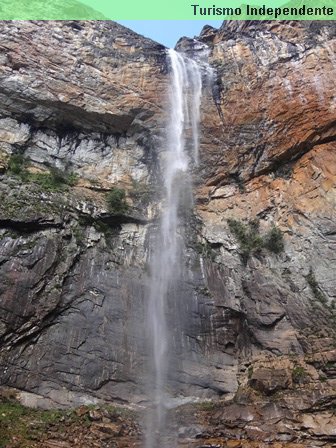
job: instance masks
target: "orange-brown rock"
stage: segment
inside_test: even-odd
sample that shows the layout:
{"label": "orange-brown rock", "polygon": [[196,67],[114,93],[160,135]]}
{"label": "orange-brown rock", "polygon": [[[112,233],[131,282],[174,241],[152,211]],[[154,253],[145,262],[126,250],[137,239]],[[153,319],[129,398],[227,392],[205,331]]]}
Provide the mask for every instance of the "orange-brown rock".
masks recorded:
{"label": "orange-brown rock", "polygon": [[276,172],[277,168],[296,160],[315,146],[332,141],[335,135],[335,107],[334,100],[335,56],[336,46],[333,23],[302,23],[261,22],[259,25],[247,24],[242,28],[233,24],[224,25],[214,37],[211,46],[210,60],[217,70],[217,82],[219,87],[216,99],[218,114],[213,106],[207,104],[204,116],[203,150],[204,172],[207,185],[217,186],[228,183],[234,177],[244,180],[254,177],[266,172]]}
{"label": "orange-brown rock", "polygon": [[[335,227],[336,183],[336,112],[334,107],[335,49],[336,44],[333,22],[267,22],[225,23],[219,31],[210,33],[204,41],[211,49],[209,59],[217,70],[217,87],[214,91],[214,103],[205,102],[203,113],[203,135],[201,151],[203,181],[197,191],[198,213],[202,221],[202,238],[214,249],[212,256],[218,263],[217,267],[208,267],[209,287],[218,304],[225,303],[237,311],[241,310],[248,321],[252,305],[257,306],[258,321],[266,323],[261,314],[278,316],[274,330],[268,332],[267,341],[260,339],[262,331],[255,335],[257,343],[265,344],[277,354],[285,340],[289,343],[286,350],[297,350],[296,338],[308,349],[305,343],[292,327],[300,326],[304,334],[303,338],[316,331],[315,326],[321,317],[321,326],[327,325],[329,334],[323,336],[325,347],[334,345],[330,337],[331,325],[323,323],[325,311],[333,319],[331,309],[336,293],[336,285],[332,274]],[[235,252],[243,249],[227,225],[230,218],[245,223],[259,219],[260,235],[265,235],[274,224],[281,230],[286,245],[283,255],[269,257],[265,252],[249,259],[249,268],[241,271],[236,261]],[[309,350],[320,350],[321,339],[309,335]],[[184,40],[178,45],[197,53],[192,41]],[[310,307],[316,308],[313,321],[308,316]],[[278,326],[283,328],[277,336],[273,332]],[[236,287],[240,281],[243,285],[243,293]],[[246,301],[246,294],[252,298],[249,306]],[[314,280],[307,275],[314,270]],[[278,342],[270,343],[274,335]],[[326,299],[325,307],[319,302]]]}

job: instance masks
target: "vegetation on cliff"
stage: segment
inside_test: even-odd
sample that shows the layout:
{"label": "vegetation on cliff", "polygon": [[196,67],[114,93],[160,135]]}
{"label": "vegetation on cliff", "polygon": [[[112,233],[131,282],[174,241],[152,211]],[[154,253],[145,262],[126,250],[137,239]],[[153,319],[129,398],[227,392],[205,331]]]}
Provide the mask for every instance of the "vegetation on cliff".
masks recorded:
{"label": "vegetation on cliff", "polygon": [[105,446],[106,440],[132,435],[137,435],[139,431],[138,426],[135,421],[136,413],[129,409],[105,404],[98,406],[94,405],[82,406],[72,409],[52,409],[46,410],[29,408],[22,405],[15,399],[15,393],[5,392],[0,392],[0,448],[10,447],[15,448],[41,448],[47,446],[54,446],[53,442],[59,446],[88,447]]}
{"label": "vegetation on cliff", "polygon": [[279,228],[273,226],[266,234],[260,234],[259,221],[256,219],[249,221],[245,225],[243,222],[233,219],[229,219],[228,223],[230,230],[234,235],[238,241],[240,247],[242,260],[246,264],[250,256],[256,254],[260,253],[262,249],[266,249],[276,254],[281,253],[284,249],[283,235]]}
{"label": "vegetation on cliff", "polygon": [[106,200],[108,205],[108,209],[110,213],[115,214],[121,214],[126,213],[129,209],[129,207],[126,201],[126,195],[125,190],[124,190],[120,188],[114,187],[107,193],[106,198]]}
{"label": "vegetation on cliff", "polygon": [[78,180],[78,176],[72,172],[65,172],[53,166],[46,167],[48,171],[31,171],[29,161],[20,154],[13,154],[8,161],[8,173],[17,176],[24,182],[32,182],[41,186],[44,190],[57,191],[63,190],[69,187],[75,186]]}

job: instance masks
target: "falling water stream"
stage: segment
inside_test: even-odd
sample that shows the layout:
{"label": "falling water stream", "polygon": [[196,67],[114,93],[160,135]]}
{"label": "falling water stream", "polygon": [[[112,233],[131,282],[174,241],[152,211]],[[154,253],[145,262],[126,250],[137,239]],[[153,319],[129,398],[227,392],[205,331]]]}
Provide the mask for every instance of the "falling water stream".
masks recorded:
{"label": "falling water stream", "polygon": [[[185,207],[185,192],[191,188],[188,170],[190,163],[197,164],[198,158],[200,109],[202,86],[201,68],[196,62],[173,50],[168,50],[168,58],[171,69],[170,88],[169,121],[167,129],[167,148],[163,165],[164,195],[159,231],[151,259],[151,279],[149,293],[148,328],[150,335],[151,357],[151,384],[152,406],[149,414],[146,435],[146,448],[166,447],[167,427],[166,416],[167,408],[170,398],[168,387],[168,380],[171,363],[170,354],[172,350],[173,329],[168,326],[167,313],[170,307],[169,298],[182,270],[183,233],[179,216],[179,209],[183,198]],[[192,198],[190,194],[188,207],[192,207]]]}

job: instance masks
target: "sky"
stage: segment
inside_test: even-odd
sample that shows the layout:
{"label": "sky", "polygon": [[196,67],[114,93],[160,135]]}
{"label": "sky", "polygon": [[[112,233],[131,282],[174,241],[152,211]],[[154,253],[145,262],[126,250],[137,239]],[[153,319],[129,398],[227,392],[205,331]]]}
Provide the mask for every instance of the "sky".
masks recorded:
{"label": "sky", "polygon": [[183,20],[168,20],[164,21],[148,20],[126,20],[117,22],[146,37],[148,37],[170,48],[174,48],[175,45],[179,38],[184,36],[193,37],[199,34],[204,25],[208,24],[216,28],[220,28],[222,21],[218,20],[214,21],[190,20],[185,21]]}

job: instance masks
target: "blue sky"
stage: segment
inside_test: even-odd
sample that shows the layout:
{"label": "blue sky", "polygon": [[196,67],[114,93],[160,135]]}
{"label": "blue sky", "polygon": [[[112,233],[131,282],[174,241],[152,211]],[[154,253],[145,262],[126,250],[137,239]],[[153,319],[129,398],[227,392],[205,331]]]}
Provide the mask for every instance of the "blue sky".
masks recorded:
{"label": "blue sky", "polygon": [[190,20],[186,21],[180,20],[168,20],[164,21],[148,20],[140,20],[136,21],[126,20],[117,22],[129,28],[146,37],[148,37],[168,47],[173,48],[179,38],[183,36],[192,37],[199,34],[204,25],[208,24],[216,28],[221,27],[222,21],[217,20],[215,21]]}

